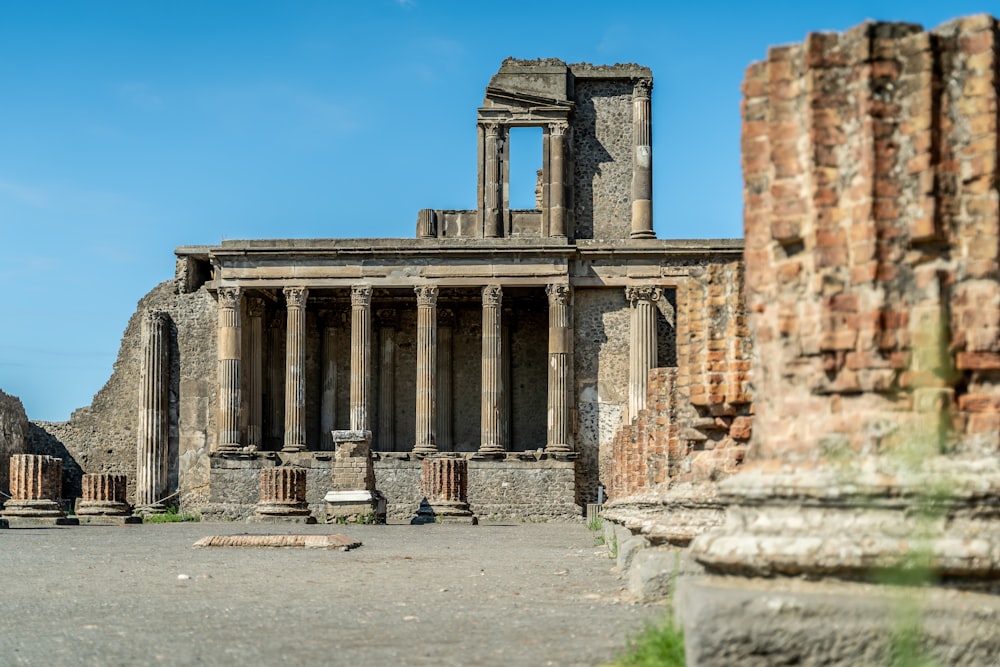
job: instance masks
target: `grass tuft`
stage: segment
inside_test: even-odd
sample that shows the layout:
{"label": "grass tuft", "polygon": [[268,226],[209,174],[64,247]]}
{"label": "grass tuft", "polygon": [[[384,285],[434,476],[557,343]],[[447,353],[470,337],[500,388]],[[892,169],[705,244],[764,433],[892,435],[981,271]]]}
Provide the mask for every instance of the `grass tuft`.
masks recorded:
{"label": "grass tuft", "polygon": [[627,652],[610,665],[614,667],[684,667],[686,663],[683,632],[676,624],[673,618],[670,614],[662,626],[648,624],[640,634],[629,640]]}
{"label": "grass tuft", "polygon": [[180,513],[177,507],[173,506],[169,506],[165,512],[161,514],[148,514],[143,517],[143,523],[161,523],[184,522],[199,522],[201,517],[195,514]]}

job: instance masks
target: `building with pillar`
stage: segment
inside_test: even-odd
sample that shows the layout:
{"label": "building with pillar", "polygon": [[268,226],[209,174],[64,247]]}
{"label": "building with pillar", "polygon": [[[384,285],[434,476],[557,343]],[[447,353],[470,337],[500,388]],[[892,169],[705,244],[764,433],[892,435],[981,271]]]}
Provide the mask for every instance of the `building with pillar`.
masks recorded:
{"label": "building with pillar", "polygon": [[[468,502],[477,516],[542,519],[577,518],[610,482],[614,434],[644,411],[650,369],[678,366],[678,350],[696,350],[698,368],[709,369],[708,347],[693,347],[677,333],[717,315],[703,299],[691,314],[679,295],[700,293],[706,275],[741,264],[740,240],[661,240],[653,232],[650,69],[636,65],[593,66],[552,60],[507,60],[491,79],[476,118],[478,192],[476,210],[426,208],[416,214],[416,239],[225,240],[218,245],[178,247],[176,280],[151,293],[146,306],[168,313],[175,324],[170,411],[169,476],[187,507],[209,517],[242,518],[255,511],[261,467],[292,465],[307,469],[309,502],[319,514],[332,463],[332,430],[371,431],[377,487],[387,498],[390,518],[409,519],[421,501],[422,457],[455,453],[468,461]],[[534,208],[518,208],[511,199],[513,135],[527,127],[541,136]],[[710,417],[691,407],[690,419]]]}

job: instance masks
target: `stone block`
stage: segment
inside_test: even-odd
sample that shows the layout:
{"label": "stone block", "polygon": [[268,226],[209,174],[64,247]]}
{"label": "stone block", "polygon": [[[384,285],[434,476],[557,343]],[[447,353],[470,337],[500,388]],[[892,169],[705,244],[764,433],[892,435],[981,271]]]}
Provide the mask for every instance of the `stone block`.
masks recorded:
{"label": "stone block", "polygon": [[994,664],[1000,652],[1000,599],[993,595],[928,588],[909,589],[848,582],[811,582],[795,579],[758,579],[683,577],[679,579],[673,607],[684,631],[687,664],[702,667],[797,665],[822,665],[831,667],[900,664],[893,660],[893,645],[913,636],[916,655],[940,665],[980,666]]}

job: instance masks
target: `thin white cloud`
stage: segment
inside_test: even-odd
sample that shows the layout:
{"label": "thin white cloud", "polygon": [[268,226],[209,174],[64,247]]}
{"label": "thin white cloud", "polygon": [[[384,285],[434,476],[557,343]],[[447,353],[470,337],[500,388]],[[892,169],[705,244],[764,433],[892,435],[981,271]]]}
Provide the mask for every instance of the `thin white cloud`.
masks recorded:
{"label": "thin white cloud", "polygon": [[255,118],[258,114],[271,115],[296,122],[296,126],[308,126],[335,134],[355,131],[363,126],[362,115],[353,105],[320,93],[284,84],[263,83],[256,85],[233,88],[219,88],[208,93],[204,98],[206,105],[216,113],[224,117],[227,123],[242,124],[248,116],[248,109]]}
{"label": "thin white cloud", "polygon": [[151,86],[145,83],[131,82],[133,83],[125,83],[118,86],[117,93],[122,100],[134,107],[147,112],[158,111],[163,105],[163,100],[161,95]]}
{"label": "thin white cloud", "polygon": [[405,9],[409,9],[417,6],[416,0],[395,0],[396,4],[401,7]]}
{"label": "thin white cloud", "polygon": [[597,50],[603,54],[612,54],[627,49],[630,44],[631,34],[627,26],[621,23],[613,23],[608,25],[597,45]]}
{"label": "thin white cloud", "polygon": [[0,179],[0,196],[14,201],[20,204],[24,204],[38,208],[52,208],[52,201],[50,195],[45,189],[35,186],[17,183]]}

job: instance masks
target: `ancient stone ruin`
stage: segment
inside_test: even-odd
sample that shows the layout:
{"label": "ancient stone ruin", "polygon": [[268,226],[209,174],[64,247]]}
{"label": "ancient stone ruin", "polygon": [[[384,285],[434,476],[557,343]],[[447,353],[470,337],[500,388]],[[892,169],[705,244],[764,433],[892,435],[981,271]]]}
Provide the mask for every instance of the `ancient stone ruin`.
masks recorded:
{"label": "ancient stone ruin", "polygon": [[[235,240],[176,249],[177,275],[145,296],[127,329],[114,375],[93,402],[64,424],[37,424],[28,445],[59,451],[89,474],[130,475],[128,497],[150,509],[174,499],[206,518],[360,516],[384,496],[390,520],[581,519],[584,506],[602,502],[606,533],[632,593],[645,600],[672,595],[686,634],[689,664],[883,664],[895,655],[885,579],[919,572],[927,621],[917,631],[924,651],[946,664],[989,664],[1000,651],[1000,604],[996,597],[1000,548],[1000,26],[989,16],[952,21],[930,32],[911,24],[866,23],[843,34],[811,34],[803,44],[772,48],[766,60],[749,66],[743,90],[743,152],[746,248],[739,240],[657,240],[652,226],[651,71],[636,64],[601,66],[507,59],[488,84],[477,122],[477,209],[426,208],[416,214],[416,239]],[[543,148],[533,209],[515,209],[510,200],[512,130],[539,130]],[[58,498],[50,471],[6,506]]]}
{"label": "ancient stone ruin", "polygon": [[[647,405],[651,368],[672,369],[677,386],[675,450],[690,453],[690,465],[672,461],[716,514],[711,492],[697,485],[740,461],[750,413],[740,240],[657,240],[652,226],[651,71],[633,64],[607,66],[507,59],[490,81],[470,138],[478,145],[477,209],[428,208],[417,213],[416,239],[236,240],[177,248],[177,276],[144,297],[126,331],[114,374],[89,407],[77,411],[66,424],[39,424],[39,430],[87,473],[127,474],[129,496],[146,512],[175,503],[208,519],[245,519],[258,513],[263,471],[286,466],[305,471],[305,502],[312,516],[322,516],[338,470],[336,431],[369,432],[373,481],[357,488],[383,494],[390,519],[409,521],[424,500],[423,458],[443,453],[464,461],[468,510],[478,517],[580,520],[585,504],[597,502],[601,486],[611,487],[615,502],[641,497],[667,476],[666,463],[652,461],[644,481],[624,469],[633,440],[655,417]],[[529,127],[541,135],[540,172],[528,174],[537,188],[533,209],[516,209],[510,199],[512,134]]]}

